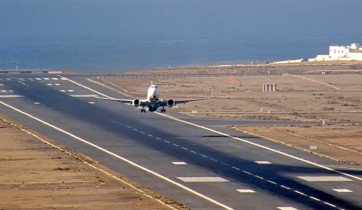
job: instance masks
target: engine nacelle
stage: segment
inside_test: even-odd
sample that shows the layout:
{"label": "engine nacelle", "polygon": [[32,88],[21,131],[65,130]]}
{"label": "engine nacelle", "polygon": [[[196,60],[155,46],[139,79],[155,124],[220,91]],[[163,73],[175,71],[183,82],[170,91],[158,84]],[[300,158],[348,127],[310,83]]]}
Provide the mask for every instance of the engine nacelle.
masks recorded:
{"label": "engine nacelle", "polygon": [[134,99],[132,103],[133,106],[137,107],[141,104],[140,103],[139,99]]}
{"label": "engine nacelle", "polygon": [[167,101],[167,105],[168,107],[172,107],[176,105],[175,104],[174,100],[171,99]]}

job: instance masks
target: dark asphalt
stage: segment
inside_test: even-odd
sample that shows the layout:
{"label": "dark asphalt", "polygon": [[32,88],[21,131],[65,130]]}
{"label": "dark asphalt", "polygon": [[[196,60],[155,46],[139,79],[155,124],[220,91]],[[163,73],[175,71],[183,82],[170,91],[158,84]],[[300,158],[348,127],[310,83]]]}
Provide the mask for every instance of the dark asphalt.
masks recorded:
{"label": "dark asphalt", "polygon": [[[297,209],[362,209],[362,184],[360,180],[325,169],[249,143],[230,138],[218,133],[166,118],[154,113],[141,114],[139,109],[114,102],[83,98],[71,97],[72,94],[96,94],[69,81],[52,80],[58,76],[13,76],[0,76],[1,90],[8,90],[0,95],[13,94],[23,95],[23,98],[2,98],[1,101],[34,116],[133,162],[233,209],[276,209],[280,207],[289,207]],[[104,152],[34,120],[0,104],[0,111],[28,127],[49,137],[65,146],[89,156],[115,171],[134,180],[151,189],[178,201],[193,209],[218,209],[222,207],[145,171],[140,169]],[[241,124],[258,124],[258,121],[247,121],[191,119],[168,110],[169,114],[183,119],[233,136],[254,143],[332,168],[338,168],[347,173],[362,178],[362,169],[317,157],[304,152],[230,130],[224,125]],[[346,178],[350,181],[338,181],[310,182],[302,180],[297,176],[336,176]],[[227,182],[207,182],[200,183],[184,182],[176,177],[223,177]],[[115,93],[87,81],[82,77],[71,77],[72,80],[114,97],[121,97]],[[240,193],[236,189],[251,189],[255,193]],[[353,191],[349,193],[337,192],[332,189],[347,189]],[[173,165],[173,161],[183,161],[188,165]],[[258,164],[254,161],[268,161],[272,164]]]}

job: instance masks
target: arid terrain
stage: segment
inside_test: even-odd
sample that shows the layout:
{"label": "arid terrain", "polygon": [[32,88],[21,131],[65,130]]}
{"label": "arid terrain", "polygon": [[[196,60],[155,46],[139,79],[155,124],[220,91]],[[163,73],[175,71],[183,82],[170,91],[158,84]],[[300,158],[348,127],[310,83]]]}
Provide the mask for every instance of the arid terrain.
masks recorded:
{"label": "arid terrain", "polygon": [[[0,120],[0,209],[170,209],[170,207],[182,209],[183,206],[165,198],[135,183],[130,180],[104,168],[89,158],[66,149],[56,148],[40,140],[52,141],[44,137],[35,136],[8,121],[4,121],[3,115]],[[167,207],[164,203],[170,204]]]}
{"label": "arid terrain", "polygon": [[[103,84],[114,90],[128,95],[129,97],[143,99],[146,95],[145,91],[151,82],[160,86],[162,97],[166,99],[207,98],[206,100],[181,105],[175,110],[188,115],[202,117],[230,118],[244,120],[274,120],[311,122],[311,124],[303,127],[289,126],[279,127],[275,126],[261,127],[234,127],[236,129],[258,135],[326,157],[356,165],[362,164],[362,128],[360,124],[362,117],[362,63],[325,63],[323,64],[242,66],[227,66],[196,68],[171,69],[133,72],[129,72],[124,75],[94,76],[92,81]],[[277,92],[262,92],[262,84],[277,84]],[[323,123],[333,125],[319,126]],[[318,146],[314,147],[311,151],[310,146]]]}

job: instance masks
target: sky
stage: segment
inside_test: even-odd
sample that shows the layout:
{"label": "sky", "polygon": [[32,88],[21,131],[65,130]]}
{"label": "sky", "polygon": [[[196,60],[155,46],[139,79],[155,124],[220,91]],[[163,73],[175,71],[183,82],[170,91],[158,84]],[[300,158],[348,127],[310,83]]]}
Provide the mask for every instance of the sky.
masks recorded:
{"label": "sky", "polygon": [[[127,1],[115,0],[0,0],[0,61],[8,59],[15,59],[30,54],[33,48],[38,53],[39,46],[50,46],[61,48],[71,46],[92,46],[96,48],[100,46],[130,44],[146,45],[180,43],[186,42],[191,48],[192,43],[201,42],[213,45],[216,51],[218,43],[226,51],[227,41],[231,50],[233,42],[246,42],[250,44],[249,48],[259,48],[270,43],[274,42],[273,47],[298,46],[307,40],[311,40],[315,43],[346,45],[352,42],[362,42],[362,27],[360,27],[362,0],[212,0],[131,0]],[[55,51],[50,49],[49,53],[56,53]],[[281,40],[289,40],[286,44]],[[130,53],[139,54],[131,50]],[[6,53],[12,56],[7,57]]]}

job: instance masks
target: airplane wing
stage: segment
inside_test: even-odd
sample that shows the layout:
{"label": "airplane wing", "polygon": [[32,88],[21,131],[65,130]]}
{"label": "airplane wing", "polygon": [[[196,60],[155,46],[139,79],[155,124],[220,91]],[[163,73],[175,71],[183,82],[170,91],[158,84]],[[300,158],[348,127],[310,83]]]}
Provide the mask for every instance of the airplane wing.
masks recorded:
{"label": "airplane wing", "polygon": [[163,100],[160,102],[160,106],[167,106],[172,107],[178,105],[176,104],[182,103],[184,104],[188,102],[197,101],[204,100],[207,98],[197,98],[199,99],[195,99],[179,100],[173,100],[171,99],[167,100]]}
{"label": "airplane wing", "polygon": [[109,97],[103,97],[95,96],[95,98],[100,99],[106,100],[115,101],[122,103],[132,104],[134,100],[132,99],[121,99]]}
{"label": "airplane wing", "polygon": [[205,98],[199,98],[197,99],[180,100],[175,100],[174,103],[176,104],[183,103],[184,104],[188,102],[196,101],[205,100]]}

